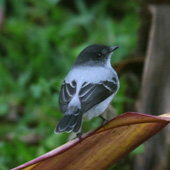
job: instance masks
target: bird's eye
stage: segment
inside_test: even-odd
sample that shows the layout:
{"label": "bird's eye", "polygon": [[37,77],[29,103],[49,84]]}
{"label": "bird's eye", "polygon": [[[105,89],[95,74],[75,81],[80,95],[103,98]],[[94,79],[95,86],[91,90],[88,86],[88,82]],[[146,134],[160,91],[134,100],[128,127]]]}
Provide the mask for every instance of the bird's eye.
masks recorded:
{"label": "bird's eye", "polygon": [[97,58],[101,58],[103,56],[101,55],[103,54],[99,53],[97,54]]}

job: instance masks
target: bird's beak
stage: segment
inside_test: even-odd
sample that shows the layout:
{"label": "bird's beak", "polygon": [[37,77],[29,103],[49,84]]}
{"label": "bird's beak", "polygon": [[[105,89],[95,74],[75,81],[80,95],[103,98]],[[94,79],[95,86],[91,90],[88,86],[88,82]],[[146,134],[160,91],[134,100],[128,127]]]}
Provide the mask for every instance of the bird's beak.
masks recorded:
{"label": "bird's beak", "polygon": [[109,53],[110,52],[112,52],[119,48],[119,46],[113,46],[115,47],[110,47]]}

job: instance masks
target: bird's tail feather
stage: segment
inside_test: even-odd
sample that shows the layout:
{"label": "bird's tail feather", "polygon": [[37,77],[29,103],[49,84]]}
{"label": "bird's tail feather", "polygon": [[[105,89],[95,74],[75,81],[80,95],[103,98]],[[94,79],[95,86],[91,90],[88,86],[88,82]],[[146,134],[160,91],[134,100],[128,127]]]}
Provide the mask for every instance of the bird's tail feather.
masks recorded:
{"label": "bird's tail feather", "polygon": [[55,130],[56,133],[60,133],[64,131],[68,132],[68,133],[72,131],[76,133],[78,133],[80,131],[82,122],[82,114],[73,115],[75,114],[70,115],[66,114],[67,115],[64,115],[62,119],[57,126]]}

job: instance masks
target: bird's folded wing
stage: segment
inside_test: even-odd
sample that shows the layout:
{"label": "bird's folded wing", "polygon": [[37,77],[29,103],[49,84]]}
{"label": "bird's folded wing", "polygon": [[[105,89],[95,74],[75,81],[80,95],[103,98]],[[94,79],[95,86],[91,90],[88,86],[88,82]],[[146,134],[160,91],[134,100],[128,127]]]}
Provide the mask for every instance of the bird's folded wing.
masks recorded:
{"label": "bird's folded wing", "polygon": [[82,112],[84,113],[97,104],[98,104],[103,101],[110,96],[115,93],[118,89],[118,83],[116,79],[114,78],[110,81],[102,81],[96,84],[88,83],[84,83],[81,88],[79,94],[80,99],[81,103]]}
{"label": "bird's folded wing", "polygon": [[[93,84],[95,83],[90,83],[84,82],[79,92],[79,97],[81,104],[81,112],[84,113],[94,106],[94,105],[98,104],[103,101],[110,96],[116,92],[118,88],[118,83],[117,79],[113,78],[112,80],[108,81],[100,81],[99,83]],[[67,111],[68,105],[69,103],[76,93],[76,89],[77,83],[74,81],[70,83],[67,83],[64,81],[61,88],[59,99],[59,105],[62,113],[64,113]]]}
{"label": "bird's folded wing", "polygon": [[59,106],[62,113],[65,113],[67,111],[68,105],[71,100],[75,94],[76,93],[76,89],[77,83],[74,81],[70,82],[72,83],[67,83],[64,81],[61,87],[60,93],[59,96]]}

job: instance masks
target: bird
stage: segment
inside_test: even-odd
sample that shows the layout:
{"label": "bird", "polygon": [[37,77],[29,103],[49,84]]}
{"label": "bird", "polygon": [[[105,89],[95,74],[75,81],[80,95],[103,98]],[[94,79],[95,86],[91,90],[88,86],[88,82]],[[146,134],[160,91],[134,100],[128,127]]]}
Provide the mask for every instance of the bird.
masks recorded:
{"label": "bird", "polygon": [[92,44],[87,47],[81,51],[63,82],[59,94],[59,105],[60,111],[64,114],[61,120],[58,124],[55,129],[55,133],[60,133],[65,131],[68,133],[72,132],[76,133],[77,137],[81,138],[82,120],[85,116],[87,119],[91,119],[94,117],[100,116],[106,109],[116,94],[118,90],[120,85],[117,73],[116,72],[111,65],[111,57],[114,51],[120,47],[116,46],[111,47],[106,45],[98,44]]}

